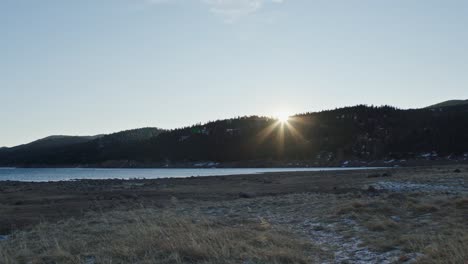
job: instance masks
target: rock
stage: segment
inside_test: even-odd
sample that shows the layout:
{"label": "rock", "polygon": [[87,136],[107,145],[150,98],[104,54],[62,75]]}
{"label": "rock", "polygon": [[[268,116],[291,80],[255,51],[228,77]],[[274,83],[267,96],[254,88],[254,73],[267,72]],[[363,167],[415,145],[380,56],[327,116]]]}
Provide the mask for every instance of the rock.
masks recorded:
{"label": "rock", "polygon": [[381,190],[372,185],[364,185],[362,189],[362,193],[368,196],[376,196],[380,195],[380,192]]}
{"label": "rock", "polygon": [[239,194],[239,198],[252,198],[256,197],[256,194],[254,193],[240,192]]}
{"label": "rock", "polygon": [[452,172],[457,173],[461,173],[461,170],[460,169],[456,169]]}
{"label": "rock", "polygon": [[375,193],[379,191],[373,186],[371,185],[369,186],[368,187],[366,191],[371,193]]}
{"label": "rock", "polygon": [[385,172],[381,174],[377,173],[373,173],[368,175],[367,178],[375,178],[386,177],[390,177],[393,175],[389,172]]}

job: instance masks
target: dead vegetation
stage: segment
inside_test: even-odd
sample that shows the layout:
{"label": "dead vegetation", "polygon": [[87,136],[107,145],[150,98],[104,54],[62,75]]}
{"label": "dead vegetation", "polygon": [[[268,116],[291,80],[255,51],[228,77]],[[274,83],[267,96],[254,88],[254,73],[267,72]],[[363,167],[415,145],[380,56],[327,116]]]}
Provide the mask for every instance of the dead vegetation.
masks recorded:
{"label": "dead vegetation", "polygon": [[50,223],[41,223],[30,231],[14,233],[10,241],[0,243],[0,263],[8,264],[19,263],[176,263],[313,263],[324,254],[309,242],[298,239],[286,232],[274,229],[264,220],[242,223],[236,226],[218,221],[195,217],[189,218],[168,212],[157,211],[150,209],[143,209],[135,211],[106,213],[99,215],[91,215],[82,219],[71,219],[54,224]]}
{"label": "dead vegetation", "polygon": [[426,237],[426,242],[420,241],[418,245],[416,242],[416,249],[423,253],[417,263],[424,264],[464,264],[468,263],[468,235],[467,230],[459,230],[454,234],[450,236],[443,235],[439,235],[432,237]]}
{"label": "dead vegetation", "polygon": [[[53,206],[42,204],[52,210],[87,197],[101,196],[94,209],[100,213],[90,213],[72,218],[63,216],[61,221],[51,221],[14,232],[10,239],[0,242],[0,263],[224,263],[323,263],[423,263],[466,264],[468,259],[468,189],[465,184],[468,173],[454,173],[452,167],[391,170],[391,177],[368,177],[369,172],[334,172],[306,174],[302,173],[241,176],[152,181],[140,181],[129,190],[122,188],[133,182],[113,181],[110,189],[104,182],[94,182],[78,185],[83,190],[76,193],[72,190],[76,183],[44,184],[45,190],[57,193],[65,191],[78,196],[61,200],[54,200]],[[18,188],[40,195],[33,185],[21,185],[5,188],[3,218],[13,218],[17,208],[29,209],[33,205],[14,205]]]}
{"label": "dead vegetation", "polygon": [[[441,194],[414,193],[406,194],[383,193],[379,196],[370,198],[365,197],[350,199],[337,206],[336,216],[345,219],[353,219],[361,226],[352,234],[361,238],[365,245],[374,250],[382,252],[397,250],[403,252],[417,252],[422,254],[417,263],[454,263],[465,264],[468,260],[468,213],[467,198]],[[406,259],[403,254],[401,259]]]}

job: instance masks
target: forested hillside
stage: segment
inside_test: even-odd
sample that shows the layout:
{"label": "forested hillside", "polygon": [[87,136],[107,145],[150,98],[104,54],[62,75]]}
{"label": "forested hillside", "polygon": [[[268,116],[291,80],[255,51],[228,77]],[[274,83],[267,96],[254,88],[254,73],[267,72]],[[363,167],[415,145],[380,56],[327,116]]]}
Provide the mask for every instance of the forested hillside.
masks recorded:
{"label": "forested hillside", "polygon": [[106,160],[125,155],[131,155],[133,150],[139,144],[165,131],[157,128],[142,128],[138,129],[124,131],[107,135],[102,135],[85,137],[59,136],[52,136],[26,144],[11,148],[6,148],[0,149],[0,165],[5,166],[60,166],[79,165],[83,162],[87,162],[90,160]]}
{"label": "forested hillside", "polygon": [[224,120],[167,131],[151,128],[127,131],[95,138],[87,141],[32,150],[31,146],[26,145],[19,149],[13,148],[0,150],[0,166],[137,166],[145,165],[153,166],[165,166],[180,162],[192,162],[207,161],[220,162],[277,160],[284,161],[296,160],[309,161],[323,165],[350,160],[403,159],[420,157],[456,155],[462,155],[468,151],[468,105],[461,105],[433,108],[402,110],[389,106],[377,107],[361,105],[320,112],[300,114],[292,117],[284,124],[273,118],[253,116]]}

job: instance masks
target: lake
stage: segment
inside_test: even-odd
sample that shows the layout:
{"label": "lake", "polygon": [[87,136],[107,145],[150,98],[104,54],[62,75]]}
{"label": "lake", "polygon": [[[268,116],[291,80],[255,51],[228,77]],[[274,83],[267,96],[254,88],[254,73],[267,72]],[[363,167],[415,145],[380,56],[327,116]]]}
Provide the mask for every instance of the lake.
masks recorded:
{"label": "lake", "polygon": [[74,168],[0,168],[0,181],[4,181],[8,180],[19,181],[42,182],[47,181],[64,181],[80,179],[124,179],[143,178],[147,179],[168,178],[179,178],[195,176],[216,176],[229,175],[252,174],[271,172],[315,171],[351,170],[364,169],[374,169],[369,167],[345,168],[338,167],[334,168],[326,167],[328,168],[185,168],[187,169],[173,168],[143,169],[110,169]]}

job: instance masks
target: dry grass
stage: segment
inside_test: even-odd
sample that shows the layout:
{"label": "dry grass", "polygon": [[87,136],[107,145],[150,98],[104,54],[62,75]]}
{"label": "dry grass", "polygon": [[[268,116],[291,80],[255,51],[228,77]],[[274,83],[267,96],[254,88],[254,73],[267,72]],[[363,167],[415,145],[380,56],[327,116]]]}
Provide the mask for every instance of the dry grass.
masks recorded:
{"label": "dry grass", "polygon": [[46,223],[41,224],[29,231],[18,232],[13,235],[12,239],[6,242],[0,242],[0,263],[8,264],[17,263],[93,263],[238,263],[314,263],[314,258],[310,255],[316,252],[320,255],[319,250],[310,244],[295,238],[290,234],[275,230],[262,218],[256,223],[246,223],[232,226],[222,222],[218,222],[201,218],[188,218],[175,215],[171,213],[161,213],[146,208],[138,211],[122,212],[113,212],[100,215],[94,215],[80,220],[70,219],[56,224]]}
{"label": "dry grass", "polygon": [[[0,194],[3,203],[0,212],[0,234],[9,234],[12,225],[23,230],[15,232],[11,240],[0,242],[0,263],[207,263],[240,263],[244,264],[263,263],[320,263],[338,261],[380,263],[387,261],[428,263],[467,264],[468,202],[467,192],[424,191],[418,190],[368,192],[368,186],[379,181],[407,182],[428,185],[452,186],[456,190],[468,180],[468,174],[453,174],[451,168],[434,169],[422,168],[396,170],[390,178],[369,178],[363,172],[279,174],[199,178],[133,182],[108,181],[35,185],[4,186],[7,190]],[[39,214],[52,222],[39,224],[27,231],[18,222],[37,223]],[[298,238],[303,237],[320,244],[328,253]],[[254,197],[239,199],[240,191],[258,194]],[[81,217],[88,210],[104,212]],[[370,261],[362,252],[375,253]],[[15,204],[19,201],[41,201],[36,203]],[[137,188],[128,189],[128,184],[139,184]],[[142,206],[165,209],[137,209]],[[65,199],[63,194],[76,194]],[[85,206],[90,200],[93,206]]]}
{"label": "dry grass", "polygon": [[441,235],[433,237],[426,237],[419,241],[415,243],[416,247],[415,249],[425,254],[419,259],[417,263],[424,264],[468,264],[468,235],[467,230],[459,230],[457,233],[451,236],[447,236]]}
{"label": "dry grass", "polygon": [[388,194],[373,198],[363,197],[348,200],[337,206],[334,214],[338,217],[356,220],[362,228],[353,235],[361,237],[368,247],[377,251],[384,252],[396,249],[401,249],[406,252],[421,252],[425,257],[421,259],[420,263],[450,263],[468,264],[468,199],[464,197],[455,197],[447,195],[437,195],[412,193],[414,194]]}
{"label": "dry grass", "polygon": [[387,201],[382,201],[374,199],[373,200],[367,199],[358,198],[343,202],[343,204],[337,206],[335,212],[336,215],[343,215],[351,213],[362,215],[360,214],[364,214],[372,215],[379,214],[390,215],[395,212],[395,208],[390,205]]}
{"label": "dry grass", "polygon": [[393,220],[383,216],[379,215],[375,216],[373,216],[369,219],[364,222],[364,225],[371,231],[375,231],[379,232],[383,231],[387,231],[390,229],[396,229],[399,225],[394,221]]}

